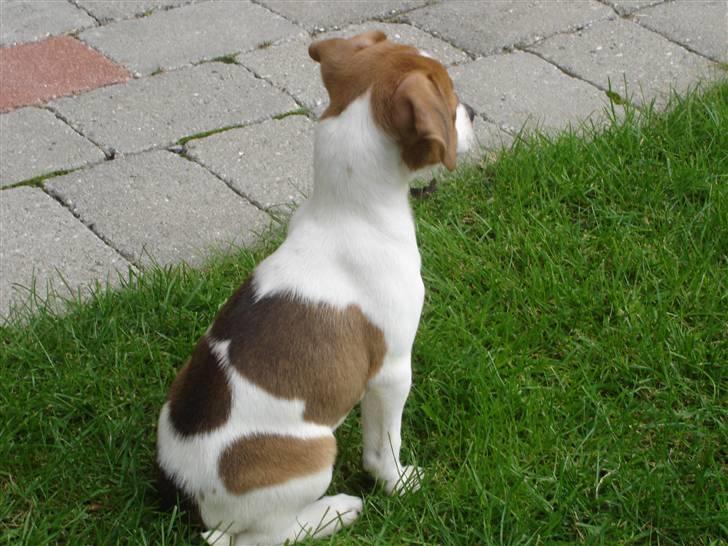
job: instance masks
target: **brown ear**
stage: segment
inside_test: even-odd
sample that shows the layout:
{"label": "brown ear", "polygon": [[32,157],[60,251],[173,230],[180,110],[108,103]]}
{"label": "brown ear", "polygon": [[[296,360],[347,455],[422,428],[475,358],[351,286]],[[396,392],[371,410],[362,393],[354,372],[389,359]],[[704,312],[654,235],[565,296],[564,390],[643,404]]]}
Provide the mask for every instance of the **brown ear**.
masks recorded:
{"label": "brown ear", "polygon": [[343,53],[351,54],[363,48],[368,47],[386,39],[386,35],[381,31],[369,31],[347,39],[339,38],[333,38],[312,43],[309,47],[309,55],[315,61],[320,63],[325,61],[333,56],[335,57]]}
{"label": "brown ear", "polygon": [[432,164],[443,163],[448,170],[454,170],[456,166],[457,138],[453,119],[445,98],[435,82],[423,72],[415,72],[405,77],[394,94],[392,115],[394,124],[402,136],[401,142],[403,159],[410,168],[417,169]]}

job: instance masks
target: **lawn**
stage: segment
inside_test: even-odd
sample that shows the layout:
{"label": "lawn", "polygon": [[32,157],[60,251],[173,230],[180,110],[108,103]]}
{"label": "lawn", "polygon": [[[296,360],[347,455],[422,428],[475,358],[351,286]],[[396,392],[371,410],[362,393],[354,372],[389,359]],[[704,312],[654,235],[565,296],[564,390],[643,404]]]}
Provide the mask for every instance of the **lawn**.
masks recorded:
{"label": "lawn", "polygon": [[[365,512],[357,523],[331,540],[332,544],[443,544],[463,546],[494,544],[719,544],[728,536],[728,82],[674,101],[667,115],[629,110],[605,129],[519,139],[498,160],[464,168],[442,180],[438,191],[415,203],[427,296],[414,354],[414,387],[404,416],[404,461],[421,464],[428,472],[421,492],[390,499],[362,472],[358,415],[352,415],[337,433],[340,451],[332,491],[365,496]],[[223,301],[281,237],[274,232],[262,248],[216,259],[201,271],[178,267],[135,275],[120,292],[97,294],[90,302],[74,303],[63,317],[44,310],[2,327],[0,362],[0,538],[7,544],[200,544],[180,513],[158,513],[152,479],[156,417],[170,382]]]}

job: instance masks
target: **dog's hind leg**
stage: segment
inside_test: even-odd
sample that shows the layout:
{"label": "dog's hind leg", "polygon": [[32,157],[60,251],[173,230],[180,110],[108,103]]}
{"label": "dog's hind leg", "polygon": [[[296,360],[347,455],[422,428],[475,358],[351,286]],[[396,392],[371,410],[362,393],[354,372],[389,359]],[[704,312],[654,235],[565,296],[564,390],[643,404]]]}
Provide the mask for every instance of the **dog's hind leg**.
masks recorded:
{"label": "dog's hind leg", "polygon": [[[361,498],[343,494],[323,497],[305,508],[296,516],[289,519],[280,532],[272,531],[267,532],[253,531],[247,531],[236,535],[233,544],[235,546],[252,546],[292,544],[310,538],[320,538],[334,534],[343,528],[352,524],[361,513],[363,505]],[[224,540],[219,543],[228,546]],[[270,523],[282,523],[280,521]]]}

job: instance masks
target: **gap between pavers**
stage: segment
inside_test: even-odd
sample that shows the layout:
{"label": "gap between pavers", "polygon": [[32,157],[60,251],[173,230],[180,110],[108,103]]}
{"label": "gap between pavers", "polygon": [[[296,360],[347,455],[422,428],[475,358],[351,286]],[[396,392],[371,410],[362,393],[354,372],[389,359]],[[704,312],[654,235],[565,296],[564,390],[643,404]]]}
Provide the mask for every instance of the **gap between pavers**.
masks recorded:
{"label": "gap between pavers", "polygon": [[47,181],[43,186],[60,200],[101,238],[136,265],[187,263],[194,266],[201,265],[211,255],[231,247],[248,246],[258,242],[258,236],[268,228],[271,218],[236,194],[223,182],[198,164],[167,151],[153,151],[120,158]]}
{"label": "gap between pavers", "polygon": [[410,10],[426,5],[429,0],[378,0],[354,1],[348,0],[336,2],[329,0],[308,0],[304,1],[296,0],[259,0],[261,4],[273,11],[303,26],[312,32],[321,32],[354,23],[359,23],[369,19],[391,17]]}
{"label": "gap between pavers", "polygon": [[468,62],[469,58],[466,53],[410,25],[391,23],[374,22],[352,25],[340,30],[323,33],[312,39],[304,37],[288,42],[248,52],[237,57],[237,61],[261,77],[284,89],[298,101],[319,116],[328,102],[328,96],[321,80],[319,65],[308,56],[308,48],[311,42],[336,37],[350,37],[371,30],[381,30],[393,41],[415,46],[428,52],[445,65]]}
{"label": "gap between pavers", "polygon": [[0,115],[0,188],[50,173],[74,169],[104,159],[104,154],[98,147],[85,139],[47,110],[31,107]]}
{"label": "gap between pavers", "polygon": [[4,47],[13,45],[17,43],[32,42],[56,35],[73,32],[89,27],[95,26],[96,22],[81,9],[66,1],[51,0],[13,1],[1,0],[0,5],[0,46]]}
{"label": "gap between pavers", "polygon": [[240,65],[219,63],[205,63],[201,65],[131,81],[124,85],[99,89],[80,96],[58,100],[49,105],[77,130],[108,151],[131,153],[172,145],[184,137],[225,127],[257,122],[295,109],[299,106],[287,95],[252,74]]}
{"label": "gap between pavers", "polygon": [[404,18],[414,24],[468,52],[479,55],[490,55],[511,47],[530,43],[559,32],[569,31],[609,17],[617,17],[611,8],[595,0],[557,2],[550,0],[511,2],[451,1],[431,5],[408,13]]}
{"label": "gap between pavers", "polygon": [[98,20],[104,23],[116,20],[128,19],[143,16],[147,16],[156,11],[163,10],[188,4],[199,0],[85,0],[73,0],[77,5],[85,10]]}
{"label": "gap between pavers", "polygon": [[665,104],[671,91],[684,92],[701,79],[711,79],[718,67],[708,59],[695,54],[634,22],[622,19],[599,21],[588,28],[573,33],[554,36],[527,49],[535,53],[566,71],[603,89],[609,88],[639,105],[655,100],[659,107]]}
{"label": "gap between pavers", "polygon": [[306,32],[283,18],[255,4],[247,2],[205,2],[155,12],[147,17],[116,22],[82,32],[78,37],[139,76],[152,74],[157,71],[175,69],[205,60],[253,49],[261,43],[293,38]]}
{"label": "gap between pavers", "polygon": [[719,62],[728,62],[728,3],[724,0],[694,0],[690,2],[670,2],[641,10],[635,14],[633,20],[639,24],[644,26],[693,51]]}
{"label": "gap between pavers", "polygon": [[[105,244],[55,200],[37,188],[21,187],[0,191],[0,216],[2,227],[0,231],[0,317],[6,316],[12,304],[26,305],[33,285],[39,298],[43,301],[55,292],[62,297],[80,293],[87,294],[87,287],[97,282],[114,286],[119,285],[119,275],[126,276],[131,265],[121,256]],[[51,298],[51,304],[60,303]]]}
{"label": "gap between pavers", "polygon": [[512,134],[519,132],[522,128],[550,130],[565,128],[570,124],[577,125],[590,118],[598,118],[608,104],[606,94],[595,87],[578,79],[570,77],[551,64],[530,53],[518,51],[481,58],[466,65],[458,66],[450,70],[451,77],[462,100],[470,104],[479,112],[495,122],[499,128]]}
{"label": "gap between pavers", "polygon": [[279,120],[270,120],[263,123],[219,133],[203,139],[190,141],[186,146],[188,155],[224,180],[238,192],[246,196],[263,208],[279,214],[288,212],[310,194],[313,186],[313,141],[314,123],[304,115],[291,115]]}

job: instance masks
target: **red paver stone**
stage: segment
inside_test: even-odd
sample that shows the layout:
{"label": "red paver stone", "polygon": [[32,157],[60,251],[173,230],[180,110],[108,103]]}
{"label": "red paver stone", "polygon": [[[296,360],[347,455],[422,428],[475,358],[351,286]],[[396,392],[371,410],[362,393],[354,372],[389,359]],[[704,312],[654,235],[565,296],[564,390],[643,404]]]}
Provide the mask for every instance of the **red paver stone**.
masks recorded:
{"label": "red paver stone", "polygon": [[74,38],[64,36],[50,38],[44,41],[19,45],[0,49],[0,113],[22,106],[37,104],[59,97],[90,90],[103,86],[128,80],[130,76],[126,70]]}

